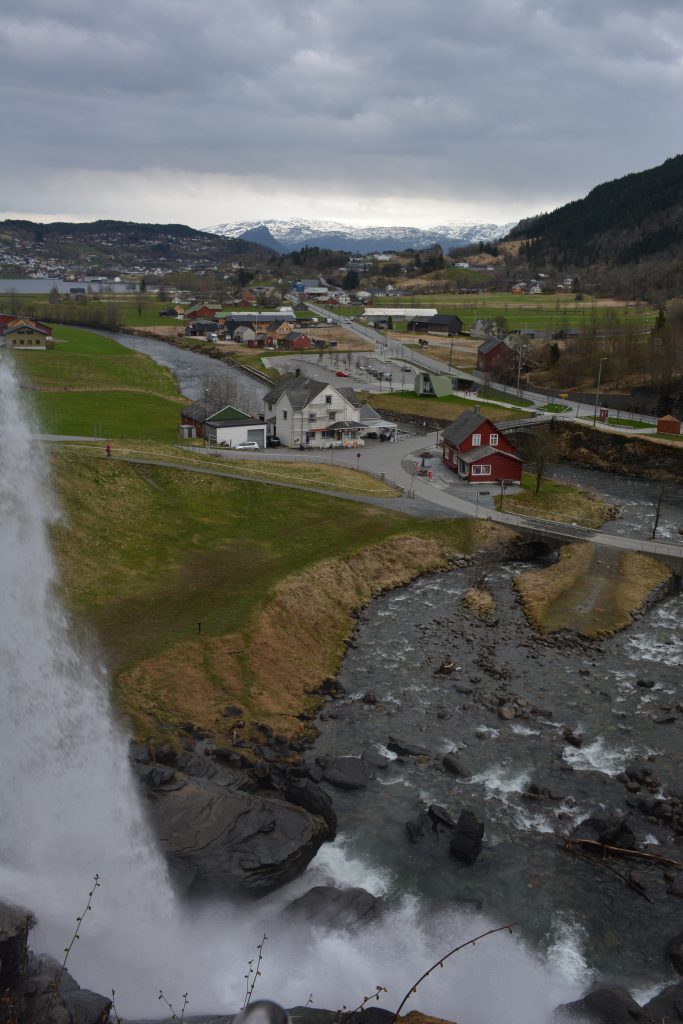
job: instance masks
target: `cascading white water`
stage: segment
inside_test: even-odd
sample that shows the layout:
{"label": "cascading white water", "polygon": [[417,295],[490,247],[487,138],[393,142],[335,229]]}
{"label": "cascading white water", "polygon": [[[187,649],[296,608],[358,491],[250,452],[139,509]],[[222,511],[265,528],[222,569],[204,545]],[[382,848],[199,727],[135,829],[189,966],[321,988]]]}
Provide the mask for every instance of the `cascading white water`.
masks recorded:
{"label": "cascading white water", "polygon": [[[107,993],[116,988],[117,1009],[127,1017],[163,1015],[159,989],[176,1005],[189,992],[189,1012],[228,1012],[242,1005],[245,967],[265,929],[269,936],[257,994],[289,1005],[304,1004],[311,992],[316,1006],[355,1006],[379,984],[389,988],[381,1003],[393,1009],[424,968],[457,944],[492,926],[490,921],[451,912],[423,921],[418,904],[408,901],[359,935],[332,934],[278,923],[277,913],[288,900],[321,881],[378,886],[377,874],[345,857],[343,840],[323,850],[304,878],[273,897],[243,908],[224,901],[189,912],[176,902],[161,859],[148,832],[127,761],[127,743],[110,714],[106,675],[95,658],[76,647],[67,617],[57,595],[55,566],[49,547],[48,525],[56,511],[45,459],[34,441],[9,356],[0,357],[0,898],[29,905],[39,919],[32,946],[61,958],[96,872],[102,880],[68,966],[80,984]],[[578,995],[579,980],[562,971],[562,950],[554,945],[552,968],[535,957],[516,939],[503,934],[462,953],[421,987],[413,1004],[426,1011],[476,1024],[498,1019],[514,1024],[542,1024],[555,1004]]]}

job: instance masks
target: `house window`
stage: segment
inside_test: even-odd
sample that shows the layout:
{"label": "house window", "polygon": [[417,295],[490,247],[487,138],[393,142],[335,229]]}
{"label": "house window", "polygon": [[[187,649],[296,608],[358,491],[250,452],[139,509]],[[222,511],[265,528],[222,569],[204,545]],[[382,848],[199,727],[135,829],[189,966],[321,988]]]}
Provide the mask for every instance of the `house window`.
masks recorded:
{"label": "house window", "polygon": [[311,422],[315,422],[317,418],[317,414],[314,412],[310,412],[308,418],[310,423]]}
{"label": "house window", "polygon": [[327,395],[325,396],[326,404],[331,405],[332,403],[332,395]]}
{"label": "house window", "polygon": [[472,465],[472,476],[491,476],[491,465],[479,464],[481,465]]}
{"label": "house window", "polygon": [[490,446],[494,447],[498,446],[499,437],[498,433],[491,433],[489,440]]}
{"label": "house window", "polygon": [[283,422],[284,421],[286,421],[288,416],[287,410],[283,410],[282,413]]}
{"label": "house window", "polygon": [[471,438],[471,442],[473,447],[477,447],[481,445],[481,433],[474,433]]}

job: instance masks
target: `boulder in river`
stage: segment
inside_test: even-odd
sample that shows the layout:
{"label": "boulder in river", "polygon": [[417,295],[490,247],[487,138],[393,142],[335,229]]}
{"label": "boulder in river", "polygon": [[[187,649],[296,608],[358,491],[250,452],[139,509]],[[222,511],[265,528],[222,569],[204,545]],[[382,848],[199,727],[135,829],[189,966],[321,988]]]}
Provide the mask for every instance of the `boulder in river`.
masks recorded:
{"label": "boulder in river", "polygon": [[304,870],[328,834],[328,826],[324,819],[302,808],[273,798],[219,790],[189,783],[170,792],[157,792],[151,802],[151,821],[177,883],[188,892],[230,892],[260,897],[290,881]]}
{"label": "boulder in river", "polygon": [[468,864],[473,864],[477,858],[481,850],[484,833],[484,825],[471,810],[465,808],[461,812],[454,830],[450,845],[450,852],[456,858]]}
{"label": "boulder in river", "polygon": [[314,887],[286,907],[284,913],[289,918],[304,918],[307,924],[321,925],[330,929],[347,929],[367,924],[377,919],[383,911],[383,901],[362,888],[343,889],[332,886],[320,886]]}
{"label": "boulder in river", "polygon": [[327,759],[323,767],[323,779],[339,789],[352,790],[365,788],[369,780],[369,772],[366,764],[360,757],[345,756]]}
{"label": "boulder in river", "polygon": [[683,1021],[683,981],[666,987],[643,1008],[648,1017],[657,1022],[665,1021],[669,1024],[676,1022]]}
{"label": "boulder in river", "polygon": [[387,748],[391,751],[401,756],[430,757],[430,752],[422,746],[406,741],[394,736],[390,736],[387,743]]}
{"label": "boulder in river", "polygon": [[555,1011],[555,1020],[560,1024],[574,1020],[587,1024],[647,1024],[650,1020],[648,1014],[637,1004],[626,990],[618,988],[596,987],[578,1000],[557,1007]]}
{"label": "boulder in river", "polygon": [[326,822],[328,829],[327,839],[334,840],[337,830],[337,819],[331,798],[325,791],[309,779],[305,778],[288,779],[284,792],[284,796],[288,802],[303,808],[313,814],[322,817]]}

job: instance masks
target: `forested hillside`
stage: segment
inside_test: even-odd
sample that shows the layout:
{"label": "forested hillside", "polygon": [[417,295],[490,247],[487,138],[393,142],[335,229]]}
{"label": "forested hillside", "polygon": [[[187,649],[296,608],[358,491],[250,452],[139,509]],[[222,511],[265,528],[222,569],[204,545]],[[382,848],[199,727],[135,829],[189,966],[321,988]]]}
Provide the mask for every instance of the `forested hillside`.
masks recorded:
{"label": "forested hillside", "polygon": [[589,279],[586,286],[600,292],[641,297],[659,298],[683,294],[683,156],[679,155],[654,168],[599,185],[584,198],[565,205],[552,212],[521,221],[508,236],[509,240],[525,240],[518,257],[531,267],[549,266],[569,272],[586,271]]}

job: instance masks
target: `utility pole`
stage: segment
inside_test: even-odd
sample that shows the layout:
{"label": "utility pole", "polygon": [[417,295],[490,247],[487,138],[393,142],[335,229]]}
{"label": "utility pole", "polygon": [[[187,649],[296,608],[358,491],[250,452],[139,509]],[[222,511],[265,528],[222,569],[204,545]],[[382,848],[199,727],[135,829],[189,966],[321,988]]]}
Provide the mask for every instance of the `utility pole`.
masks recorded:
{"label": "utility pole", "polygon": [[599,363],[599,368],[598,373],[596,390],[593,423],[594,428],[596,424],[601,377],[602,367],[603,362],[606,361],[606,357],[601,357]]}
{"label": "utility pole", "polygon": [[453,342],[452,340],[450,344],[449,361],[449,372],[451,371],[452,365]]}

